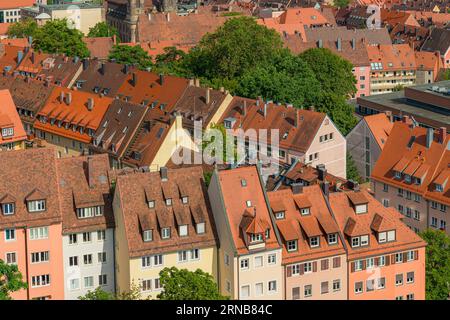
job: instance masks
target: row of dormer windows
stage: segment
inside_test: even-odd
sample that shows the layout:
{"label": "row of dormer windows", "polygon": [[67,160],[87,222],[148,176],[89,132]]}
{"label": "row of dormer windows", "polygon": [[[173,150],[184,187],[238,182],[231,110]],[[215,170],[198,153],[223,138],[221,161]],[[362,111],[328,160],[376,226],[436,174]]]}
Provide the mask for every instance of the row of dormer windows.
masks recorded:
{"label": "row of dormer windows", "polygon": [[[151,200],[149,201],[148,202],[148,207],[152,209],[155,208],[156,202],[155,200]],[[166,201],[165,202],[166,206],[172,206],[172,202],[173,204],[172,198],[168,198],[164,200]],[[180,198],[183,204],[188,204],[188,196],[184,196]]]}
{"label": "row of dormer windows", "polygon": [[77,210],[77,214],[78,218],[82,219],[85,218],[95,217],[99,216],[103,216],[104,208],[103,206],[93,206],[95,207],[78,208]]}
{"label": "row of dormer windows", "polygon": [[[77,124],[70,124],[69,122],[65,122],[61,120],[57,120],[51,117],[50,122],[52,126],[56,124],[59,128],[63,127],[63,125],[66,130],[72,129],[73,132],[77,132],[77,130],[80,134],[84,134],[86,130],[85,127],[76,125]],[[88,128],[87,130],[87,134],[91,137],[93,137],[95,133],[95,130]],[[48,120],[48,118],[44,116],[40,116],[40,122],[45,124]]]}
{"label": "row of dormer windows", "polygon": [[[143,230],[142,235],[143,241],[146,242],[150,242],[154,240],[153,234],[154,230],[150,229],[151,230]],[[169,227],[164,227],[166,228],[161,228],[161,239],[165,240],[171,238],[171,228]],[[178,228],[178,235],[181,237],[185,237],[189,235],[188,229],[188,225],[179,225]],[[197,223],[195,227],[196,229],[196,233],[199,234],[204,234],[206,231],[206,226],[204,222],[200,222],[202,223]]]}
{"label": "row of dormer windows", "polygon": [[[422,179],[421,178],[412,176],[407,174],[403,174],[404,181],[407,183],[413,183],[417,185],[421,185],[422,181]],[[394,171],[394,177],[397,179],[402,179],[402,173],[399,171]]]}
{"label": "row of dormer windows", "polygon": [[[37,212],[41,212],[46,210],[46,201],[44,200],[35,200],[31,201],[27,201],[27,208],[28,212],[32,213]],[[15,203],[5,203],[3,204],[2,205],[2,211],[3,215],[13,215],[15,212]]]}
{"label": "row of dormer windows", "polygon": [[[298,240],[291,240],[286,242],[286,248],[288,252],[294,252],[298,250]],[[310,248],[315,248],[320,247],[320,236],[314,236],[309,238],[308,240]],[[337,233],[327,234],[327,241],[328,245],[333,245],[338,243],[338,237]]]}

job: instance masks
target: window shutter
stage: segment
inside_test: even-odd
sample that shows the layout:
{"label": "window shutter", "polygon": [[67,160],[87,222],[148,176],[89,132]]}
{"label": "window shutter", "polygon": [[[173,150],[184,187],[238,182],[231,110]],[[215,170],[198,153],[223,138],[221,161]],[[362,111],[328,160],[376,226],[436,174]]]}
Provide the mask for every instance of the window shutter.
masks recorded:
{"label": "window shutter", "polygon": [[381,258],[377,257],[375,258],[374,259],[374,265],[377,266],[379,265],[379,259]]}
{"label": "window shutter", "polygon": [[391,256],[387,255],[385,257],[385,264],[386,266],[390,265],[390,257]]}
{"label": "window shutter", "polygon": [[407,252],[404,252],[403,255],[403,261],[401,262],[407,262]]}
{"label": "window shutter", "polygon": [[291,266],[287,266],[287,270],[286,268],[287,273],[287,277],[291,277],[292,273],[292,267]]}
{"label": "window shutter", "polygon": [[341,265],[341,257],[337,257],[335,258],[336,260],[336,268],[339,268]]}
{"label": "window shutter", "polygon": [[300,275],[303,275],[304,273],[304,264],[300,264]]}
{"label": "window shutter", "polygon": [[414,260],[418,260],[419,258],[419,254],[418,250],[415,250],[414,253]]}
{"label": "window shutter", "polygon": [[351,262],[351,272],[355,272],[355,263],[357,262]]}
{"label": "window shutter", "polygon": [[317,261],[314,261],[313,264],[313,272],[317,272]]}
{"label": "window shutter", "polygon": [[392,255],[391,256],[391,263],[394,264],[396,263],[395,256],[395,254],[394,254]]}
{"label": "window shutter", "polygon": [[363,260],[362,263],[362,270],[365,270],[366,268],[366,260]]}
{"label": "window shutter", "polygon": [[325,270],[328,270],[329,268],[329,259],[327,259],[325,260],[326,268]]}

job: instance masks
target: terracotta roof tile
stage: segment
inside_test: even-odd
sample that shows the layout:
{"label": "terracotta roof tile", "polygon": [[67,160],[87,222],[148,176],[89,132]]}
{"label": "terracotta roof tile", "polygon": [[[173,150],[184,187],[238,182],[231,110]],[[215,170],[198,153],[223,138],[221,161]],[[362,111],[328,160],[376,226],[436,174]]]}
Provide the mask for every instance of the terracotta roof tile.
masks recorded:
{"label": "terracotta roof tile", "polygon": [[2,132],[0,132],[0,145],[6,143],[10,143],[25,140],[27,137],[12,97],[9,90],[0,90],[0,102],[1,106],[0,111],[0,129],[13,128],[13,135],[9,136],[3,136]]}
{"label": "terracotta roof tile", "polygon": [[378,113],[380,114],[372,115],[364,117],[364,120],[372,133],[378,145],[382,150],[388,138],[393,125],[393,122],[390,121],[386,114],[382,113]]}

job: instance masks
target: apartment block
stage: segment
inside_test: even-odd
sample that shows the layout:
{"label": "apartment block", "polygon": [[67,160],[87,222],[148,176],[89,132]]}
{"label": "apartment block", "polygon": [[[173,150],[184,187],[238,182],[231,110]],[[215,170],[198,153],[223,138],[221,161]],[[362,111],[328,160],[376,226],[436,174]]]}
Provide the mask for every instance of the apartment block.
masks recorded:
{"label": "apartment block", "polygon": [[218,260],[219,276],[217,280],[220,292],[234,299],[245,300],[278,300],[284,298],[283,283],[282,248],[280,244],[280,237],[273,217],[270,213],[270,208],[259,171],[255,165],[231,170],[214,171],[208,190],[209,197],[216,226],[220,245],[218,252]]}
{"label": "apartment block", "polygon": [[405,117],[405,121],[395,123],[393,127],[389,138],[372,174],[373,190],[377,199],[386,206],[395,208],[404,215],[404,223],[416,232],[431,228],[440,229],[449,233],[447,226],[448,218],[447,214],[450,203],[447,192],[449,187],[447,183],[449,176],[448,166],[450,159],[450,153],[448,149],[448,138],[446,128],[435,129],[416,126],[410,119]]}
{"label": "apartment block", "polygon": [[118,292],[128,291],[133,284],[139,287],[144,297],[155,298],[162,289],[158,274],[164,267],[175,267],[192,271],[199,269],[210,274],[216,279],[218,275],[217,260],[217,247],[215,225],[209,205],[201,167],[171,169],[161,168],[160,172],[142,172],[130,170],[117,171],[116,184],[113,204],[116,227],[115,233],[116,277],[116,288]]}

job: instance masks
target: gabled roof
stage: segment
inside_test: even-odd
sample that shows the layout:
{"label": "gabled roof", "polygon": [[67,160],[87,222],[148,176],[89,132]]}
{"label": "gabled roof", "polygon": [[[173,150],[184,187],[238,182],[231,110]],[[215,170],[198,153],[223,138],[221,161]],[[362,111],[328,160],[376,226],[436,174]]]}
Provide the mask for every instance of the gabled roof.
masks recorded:
{"label": "gabled roof", "polygon": [[424,43],[421,49],[423,51],[428,51],[432,52],[439,51],[442,56],[446,54],[450,47],[450,29],[434,28],[431,33],[427,39]]}
{"label": "gabled roof", "polygon": [[0,90],[0,128],[13,128],[14,131],[12,136],[8,137],[3,137],[0,131],[0,145],[4,143],[10,143],[25,140],[27,137],[12,97],[9,90]]}
{"label": "gabled roof", "polygon": [[389,45],[367,46],[367,50],[369,58],[371,64],[376,63],[382,63],[381,69],[371,67],[372,71],[380,70],[383,71],[408,70],[416,70],[416,63],[414,51],[409,44],[393,44]]}
{"label": "gabled roof", "polygon": [[367,126],[370,130],[374,138],[381,150],[383,149],[386,142],[388,138],[393,125],[388,116],[382,112],[378,114],[366,116],[363,118]]}

